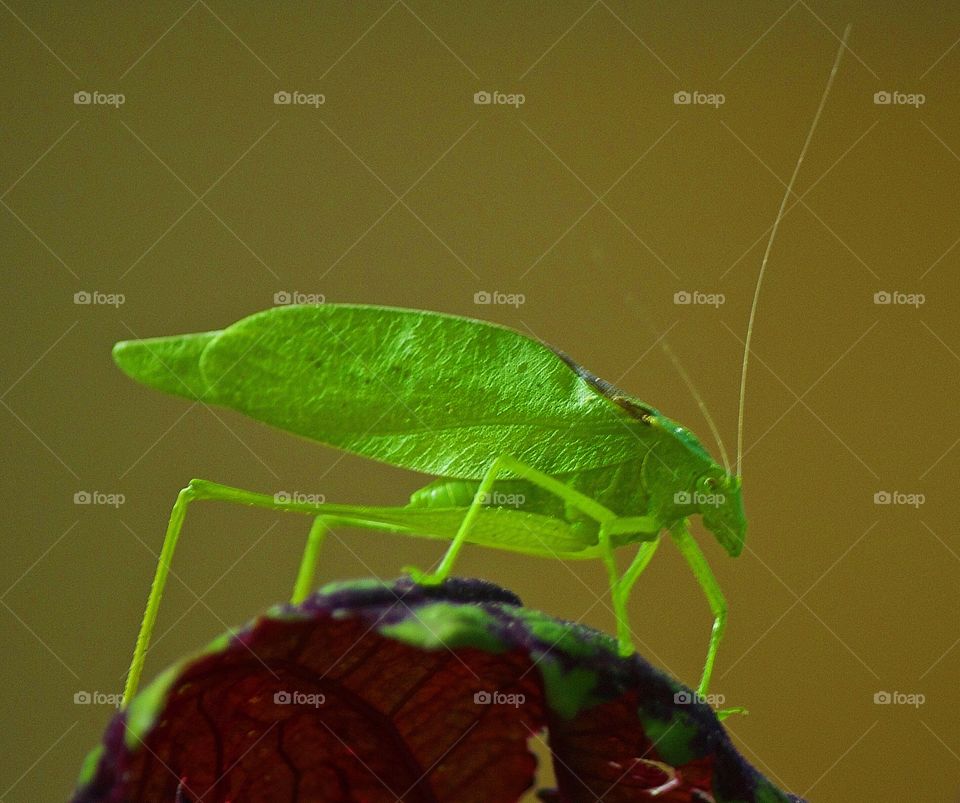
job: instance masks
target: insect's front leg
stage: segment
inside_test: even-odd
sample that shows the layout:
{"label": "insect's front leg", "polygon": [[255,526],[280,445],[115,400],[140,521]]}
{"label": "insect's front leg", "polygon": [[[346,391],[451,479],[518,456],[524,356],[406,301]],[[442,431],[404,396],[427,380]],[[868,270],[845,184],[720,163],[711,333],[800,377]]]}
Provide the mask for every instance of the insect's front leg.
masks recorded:
{"label": "insect's front leg", "polygon": [[685,520],[680,520],[670,530],[671,535],[678,548],[690,567],[704,592],[712,612],[715,617],[702,675],[698,688],[698,694],[702,697],[707,694],[717,652],[724,633],[727,617],[727,603],[720,587],[698,545],[687,529]]}

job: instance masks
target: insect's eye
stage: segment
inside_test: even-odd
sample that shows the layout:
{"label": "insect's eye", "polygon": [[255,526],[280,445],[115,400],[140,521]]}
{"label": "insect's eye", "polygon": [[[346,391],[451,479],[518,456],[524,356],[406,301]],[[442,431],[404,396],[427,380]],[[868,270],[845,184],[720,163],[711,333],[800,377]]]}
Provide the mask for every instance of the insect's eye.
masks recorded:
{"label": "insect's eye", "polygon": [[699,486],[704,493],[713,493],[720,485],[718,477],[713,476],[707,476],[701,478],[699,482]]}

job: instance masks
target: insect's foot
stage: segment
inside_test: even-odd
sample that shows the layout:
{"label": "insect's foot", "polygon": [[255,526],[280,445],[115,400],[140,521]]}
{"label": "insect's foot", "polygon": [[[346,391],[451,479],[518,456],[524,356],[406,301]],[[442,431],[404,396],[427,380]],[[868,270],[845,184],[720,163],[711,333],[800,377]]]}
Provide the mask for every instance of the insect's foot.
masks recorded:
{"label": "insect's foot", "polygon": [[733,707],[729,708],[716,710],[716,715],[718,720],[722,721],[733,715],[742,715],[746,716],[749,713],[747,709],[742,707]]}
{"label": "insect's foot", "polygon": [[415,567],[407,566],[401,570],[410,576],[414,583],[425,586],[434,586],[439,585],[443,582],[444,578],[436,574],[421,571]]}
{"label": "insect's foot", "polygon": [[618,652],[619,656],[625,658],[629,657],[635,653],[635,649],[632,643],[620,641],[618,644]]}

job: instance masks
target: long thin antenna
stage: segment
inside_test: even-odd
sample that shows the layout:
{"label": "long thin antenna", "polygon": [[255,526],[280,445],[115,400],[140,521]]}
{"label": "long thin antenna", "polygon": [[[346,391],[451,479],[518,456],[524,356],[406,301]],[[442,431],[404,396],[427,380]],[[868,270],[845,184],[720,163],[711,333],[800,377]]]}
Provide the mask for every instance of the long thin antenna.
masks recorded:
{"label": "long thin antenna", "polygon": [[718,428],[698,390],[677,357],[667,343],[664,336],[658,342],[664,352],[668,357],[694,398],[703,416],[718,447],[727,473],[731,472],[731,465]]}
{"label": "long thin antenna", "polygon": [[731,469],[728,454],[721,438],[720,432],[703,399],[690,377],[668,344],[666,333],[658,334],[651,315],[644,305],[631,296],[631,302],[635,308],[639,306],[642,312],[640,317],[644,322],[657,343],[668,358],[692,395],[700,410],[718,447],[726,471],[729,475]]}
{"label": "long thin antenna", "polygon": [[743,451],[743,426],[745,403],[745,391],[750,349],[761,287],[774,241],[777,232],[805,156],[814,134],[839,67],[851,28],[849,23],[844,32],[837,55],[811,126],[788,184],[783,198],[764,253],[756,285],[747,328],[741,376],[738,418],[737,457],[736,467],[737,477],[741,476],[741,466]]}

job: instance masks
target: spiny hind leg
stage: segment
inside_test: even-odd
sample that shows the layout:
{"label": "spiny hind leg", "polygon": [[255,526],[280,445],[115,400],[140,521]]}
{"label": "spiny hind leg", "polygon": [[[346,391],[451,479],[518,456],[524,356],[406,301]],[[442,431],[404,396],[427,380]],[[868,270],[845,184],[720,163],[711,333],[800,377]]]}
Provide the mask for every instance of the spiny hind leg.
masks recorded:
{"label": "spiny hind leg", "polygon": [[377,529],[392,529],[388,526],[339,515],[323,516],[323,504],[292,502],[279,497],[244,490],[208,481],[195,479],[180,491],[171,513],[158,562],[125,684],[123,703],[124,707],[136,692],[142,672],[174,554],[190,503],[199,500],[209,500],[229,502],[284,512],[294,512],[315,517],[301,561],[291,600],[295,602],[302,601],[310,591],[320,550],[329,524],[338,521],[348,522],[352,525]]}
{"label": "spiny hind leg", "polygon": [[186,515],[187,507],[197,496],[191,485],[180,491],[171,512],[146,607],[138,634],[131,663],[127,673],[122,703],[122,707],[126,707],[132,697],[136,693],[158,612],[173,556]]}
{"label": "spiny hind leg", "polygon": [[327,518],[318,515],[311,526],[299,568],[291,597],[291,604],[299,604],[308,596],[313,587],[313,583],[320,552],[328,530]]}

